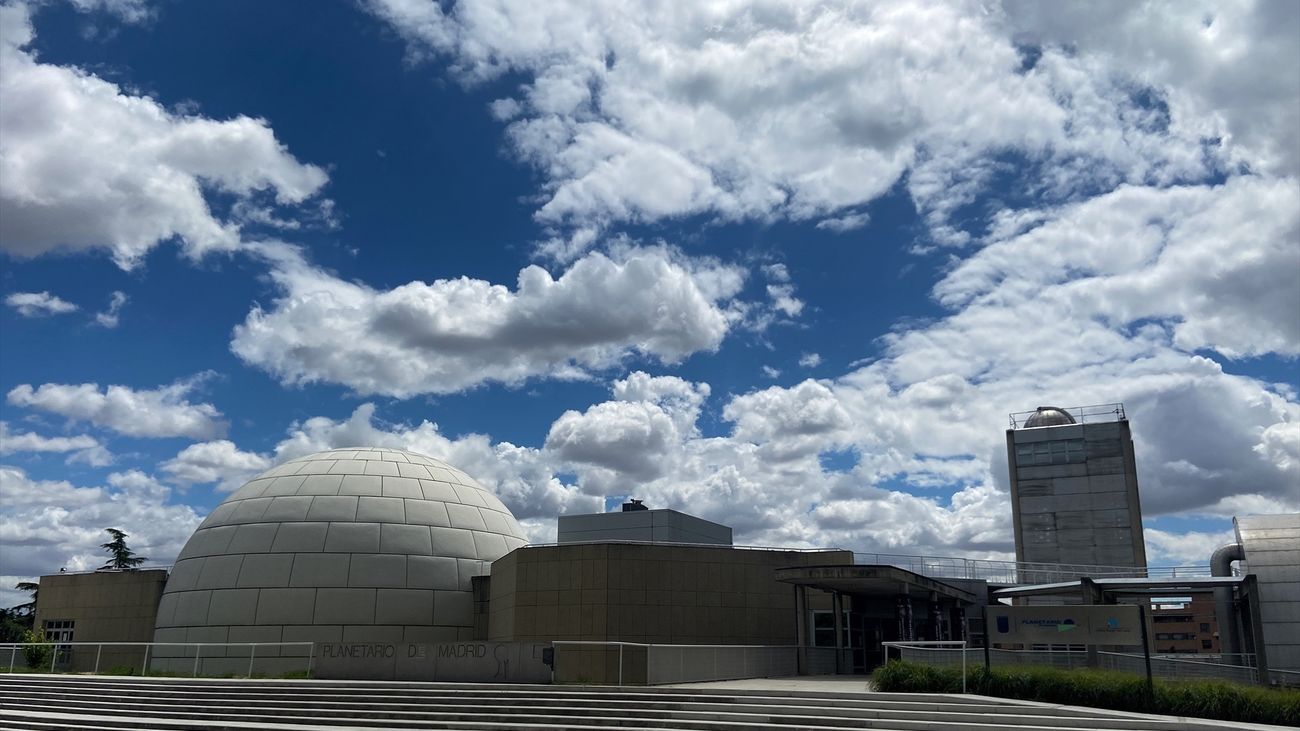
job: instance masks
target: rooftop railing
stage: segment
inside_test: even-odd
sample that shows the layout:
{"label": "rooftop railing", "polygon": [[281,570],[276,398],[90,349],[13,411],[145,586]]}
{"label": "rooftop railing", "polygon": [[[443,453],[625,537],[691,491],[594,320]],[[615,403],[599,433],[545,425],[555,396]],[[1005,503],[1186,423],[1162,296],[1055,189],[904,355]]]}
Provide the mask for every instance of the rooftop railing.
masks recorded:
{"label": "rooftop railing", "polygon": [[1041,584],[1071,581],[1084,577],[1097,578],[1170,578],[1207,577],[1211,575],[1210,566],[1145,567],[1042,563],[949,557],[868,553],[854,553],[854,563],[868,565],[890,565],[932,578],[975,579],[996,583],[1017,584]]}
{"label": "rooftop railing", "polygon": [[[1097,405],[1062,407],[1052,407],[1068,413],[1079,424],[1123,421],[1127,419],[1123,403],[1098,404]],[[1009,413],[1010,429],[1026,428],[1025,423],[1038,411],[1033,411]]]}

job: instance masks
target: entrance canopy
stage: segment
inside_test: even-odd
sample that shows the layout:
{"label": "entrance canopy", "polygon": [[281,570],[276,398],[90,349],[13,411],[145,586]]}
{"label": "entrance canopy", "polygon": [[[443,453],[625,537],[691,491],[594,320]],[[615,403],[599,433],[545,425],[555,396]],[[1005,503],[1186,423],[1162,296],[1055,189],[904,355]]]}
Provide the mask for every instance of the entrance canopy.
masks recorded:
{"label": "entrance canopy", "polygon": [[977,597],[972,593],[904,569],[886,565],[824,565],[776,569],[775,580],[799,586],[803,586],[850,595],[905,596],[926,600],[933,594],[967,604],[977,604]]}

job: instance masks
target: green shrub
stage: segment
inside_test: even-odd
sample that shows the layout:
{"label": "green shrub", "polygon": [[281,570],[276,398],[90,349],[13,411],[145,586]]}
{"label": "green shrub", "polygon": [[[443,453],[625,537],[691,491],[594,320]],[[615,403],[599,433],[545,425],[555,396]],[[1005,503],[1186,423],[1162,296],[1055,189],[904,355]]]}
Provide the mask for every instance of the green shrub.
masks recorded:
{"label": "green shrub", "polygon": [[[1121,672],[1090,670],[1065,670],[1037,667],[996,668],[989,671],[977,666],[968,672],[968,689],[972,692],[991,696],[1155,714],[1198,717],[1239,722],[1300,726],[1300,691],[1273,689],[1215,681],[1155,681],[1149,690],[1145,677]],[[961,690],[961,671],[956,669],[938,668],[899,661],[892,661],[874,671],[873,682],[880,691],[956,693]]]}
{"label": "green shrub", "polygon": [[53,645],[44,641],[44,637],[38,635],[30,629],[24,632],[22,639],[22,643],[36,643],[25,645],[22,651],[29,667],[36,669],[43,668],[47,670],[50,662],[51,656],[54,651]]}

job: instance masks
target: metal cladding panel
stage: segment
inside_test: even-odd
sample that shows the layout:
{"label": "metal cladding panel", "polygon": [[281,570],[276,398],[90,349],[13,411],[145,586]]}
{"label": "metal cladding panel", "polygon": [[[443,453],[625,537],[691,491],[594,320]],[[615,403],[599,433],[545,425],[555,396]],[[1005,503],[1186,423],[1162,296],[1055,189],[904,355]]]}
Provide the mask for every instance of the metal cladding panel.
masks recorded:
{"label": "metal cladding panel", "polygon": [[1237,517],[1234,521],[1239,542],[1243,547],[1247,569],[1257,579],[1263,635],[1270,668],[1300,671],[1300,561],[1300,514],[1287,514]]}

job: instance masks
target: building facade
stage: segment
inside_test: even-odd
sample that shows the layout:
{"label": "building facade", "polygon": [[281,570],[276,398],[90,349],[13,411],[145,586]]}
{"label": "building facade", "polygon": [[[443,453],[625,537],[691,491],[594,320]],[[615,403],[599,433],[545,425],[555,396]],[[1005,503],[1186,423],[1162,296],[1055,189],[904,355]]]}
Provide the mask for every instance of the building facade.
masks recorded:
{"label": "building facade", "polygon": [[1016,556],[1022,562],[1120,567],[1146,567],[1146,559],[1134,448],[1129,424],[1121,403],[1103,406],[1070,408],[1039,407],[1037,411],[1011,415],[1011,427],[1006,431]]}

